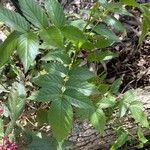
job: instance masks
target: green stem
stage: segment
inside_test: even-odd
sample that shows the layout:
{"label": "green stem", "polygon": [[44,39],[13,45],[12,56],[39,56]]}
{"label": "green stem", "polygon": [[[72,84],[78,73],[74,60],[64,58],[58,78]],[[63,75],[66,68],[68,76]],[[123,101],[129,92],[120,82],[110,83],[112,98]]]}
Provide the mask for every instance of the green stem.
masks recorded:
{"label": "green stem", "polygon": [[[72,59],[72,61],[70,67],[71,68],[73,64],[74,64],[77,59],[78,54],[80,53],[80,49],[78,49],[79,47],[77,45],[77,50],[76,50]],[[83,31],[84,33],[89,24],[91,24],[92,20],[93,12],[91,11],[89,18],[88,17],[87,23],[83,29]]]}
{"label": "green stem", "polygon": [[58,146],[57,150],[62,150],[62,146],[63,142],[58,142]]}
{"label": "green stem", "polygon": [[77,57],[80,51],[80,49],[78,50],[76,50],[72,59],[72,61],[70,67],[71,68],[76,61],[77,59]]}

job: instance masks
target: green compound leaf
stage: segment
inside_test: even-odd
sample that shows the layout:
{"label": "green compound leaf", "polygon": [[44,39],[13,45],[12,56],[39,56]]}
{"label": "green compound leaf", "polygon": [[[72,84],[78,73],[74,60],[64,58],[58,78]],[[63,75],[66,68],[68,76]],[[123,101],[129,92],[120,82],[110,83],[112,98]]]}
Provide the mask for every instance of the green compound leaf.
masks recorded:
{"label": "green compound leaf", "polygon": [[12,28],[17,31],[25,33],[23,32],[25,32],[29,30],[29,25],[27,21],[19,14],[10,10],[7,9],[1,6],[0,7],[0,21],[4,22],[6,25]]}
{"label": "green compound leaf", "polygon": [[68,73],[69,69],[62,64],[60,63],[52,63],[50,64],[46,64],[45,63],[44,68],[47,73],[49,73],[55,74],[62,77],[66,77]]}
{"label": "green compound leaf", "polygon": [[32,100],[39,102],[48,102],[58,100],[60,97],[60,95],[62,91],[61,92],[60,88],[51,86],[52,87],[46,87],[48,88],[44,87],[46,88],[41,88],[41,89],[35,92],[32,92],[32,95],[27,99]]}
{"label": "green compound leaf", "polygon": [[39,52],[38,50],[39,48],[39,43],[37,35],[31,32],[23,34],[18,38],[17,48],[17,52],[23,64],[25,71],[26,72],[27,72],[31,64],[34,62],[35,58]]}
{"label": "green compound leaf", "polygon": [[36,0],[19,0],[19,4],[24,15],[31,23],[37,27],[41,28],[48,27],[48,22],[46,14],[42,8],[42,7],[39,6],[35,1]]}
{"label": "green compound leaf", "polygon": [[110,92],[115,94],[116,93],[118,92],[120,87],[122,83],[122,79],[120,78],[116,80],[112,83],[110,90]]}
{"label": "green compound leaf", "polygon": [[139,7],[140,6],[139,3],[136,2],[136,0],[121,0],[119,1],[127,5],[135,7]]}
{"label": "green compound leaf", "polygon": [[95,128],[95,129],[101,133],[103,133],[105,128],[106,122],[106,118],[105,114],[102,109],[98,108],[95,110],[95,113],[94,111],[90,118],[90,121]]}
{"label": "green compound leaf", "polygon": [[[75,20],[71,22],[71,25],[76,27],[80,29],[81,30],[83,30],[87,23],[85,20],[79,19],[77,20]],[[89,25],[88,28],[90,28]]]}
{"label": "green compound leaf", "polygon": [[[135,91],[133,90],[129,90],[127,91],[123,94],[123,98],[120,100],[119,109],[119,113],[120,117],[122,117],[127,114],[128,109],[129,111],[129,106],[134,102],[135,102],[136,97],[135,96]],[[119,82],[119,79],[118,80]]]}
{"label": "green compound leaf", "polygon": [[144,15],[143,17],[142,24],[141,28],[142,32],[139,39],[139,45],[142,44],[142,43],[144,40],[149,31],[150,27],[150,22],[149,18],[146,18],[148,17]]}
{"label": "green compound leaf", "polygon": [[108,25],[112,27],[118,31],[123,32],[121,33],[125,33],[125,28],[120,21],[118,21],[115,17],[111,16],[106,16],[102,18],[104,22]]}
{"label": "green compound leaf", "polygon": [[119,41],[119,37],[116,36],[115,33],[112,32],[107,26],[103,24],[100,24],[96,26],[96,28],[95,26],[93,30],[98,34],[100,34],[102,36],[106,37],[106,38],[114,41],[117,42]]}
{"label": "green compound leaf", "polygon": [[117,150],[122,146],[125,144],[128,139],[128,133],[126,131],[122,131],[119,135],[118,137],[114,143],[111,147],[110,150]]}
{"label": "green compound leaf", "polygon": [[71,63],[71,59],[68,54],[65,53],[61,50],[52,50],[54,51],[50,50],[52,51],[48,52],[48,54],[42,58],[42,60],[47,61],[57,61],[63,64],[63,63],[66,64],[70,64]]}
{"label": "green compound leaf", "polygon": [[67,101],[63,100],[59,100],[52,102],[52,103],[48,113],[48,120],[51,126],[53,135],[57,140],[59,142],[63,141],[67,136],[72,126],[73,116],[73,112],[72,107]]}
{"label": "green compound leaf", "polygon": [[135,91],[133,90],[130,90],[126,91],[123,95],[123,101],[129,104],[134,101],[135,101],[136,97]]}
{"label": "green compound leaf", "polygon": [[44,123],[48,123],[48,117],[47,119],[48,114],[48,110],[44,109],[40,108],[42,109],[38,109],[36,112],[37,114],[36,119],[39,125],[43,125]]}
{"label": "green compound leaf", "polygon": [[24,85],[21,83],[15,82],[12,87],[8,100],[9,107],[11,120],[14,121],[16,121],[16,118],[17,120],[20,114],[23,110],[24,104],[25,106],[26,91]]}
{"label": "green compound leaf", "polygon": [[46,29],[41,30],[40,34],[41,38],[45,41],[47,45],[54,46],[54,47],[64,49],[63,36],[58,28],[54,26],[52,26]]}
{"label": "green compound leaf", "polygon": [[139,140],[140,141],[144,144],[148,142],[148,141],[144,135],[144,134],[141,128],[139,127],[137,131],[137,133]]}
{"label": "green compound leaf", "polygon": [[98,93],[97,87],[93,84],[91,83],[86,82],[82,82],[82,81],[71,78],[73,79],[69,80],[68,81],[66,84],[67,88],[72,89],[74,89],[78,91],[87,96],[88,96]]}
{"label": "green compound leaf", "polygon": [[119,116],[122,117],[126,115],[128,110],[128,104],[127,104],[122,101],[121,100],[119,107]]}
{"label": "green compound leaf", "polygon": [[62,77],[58,75],[52,73],[48,73],[50,74],[41,75],[37,77],[36,76],[33,80],[37,85],[41,87],[44,86],[44,88],[47,87],[52,86],[57,87],[61,87],[62,86],[64,81]]}
{"label": "green compound leaf", "polygon": [[136,122],[140,124],[144,127],[149,128],[149,123],[146,116],[143,111],[141,107],[141,103],[139,104],[133,104],[130,106],[130,110],[132,115]]}
{"label": "green compound leaf", "polygon": [[17,39],[20,35],[20,34],[16,32],[12,32],[7,38],[0,46],[0,67],[2,67],[10,58],[10,56],[15,49],[17,45]]}
{"label": "green compound leaf", "polygon": [[98,0],[100,4],[101,5],[105,8],[109,7],[109,2],[108,4],[107,0]]}
{"label": "green compound leaf", "polygon": [[110,3],[110,7],[109,8],[112,12],[116,14],[125,15],[133,17],[133,15],[125,8],[124,4],[123,4],[119,2],[114,2],[116,3]]}
{"label": "green compound leaf", "polygon": [[62,31],[62,32],[64,36],[65,37],[71,41],[77,44],[78,44],[79,47],[83,45],[82,44],[86,41],[86,38],[82,31],[77,28],[78,27],[73,26],[69,25],[71,26],[67,25],[69,26],[64,26],[61,31]]}
{"label": "green compound leaf", "polygon": [[73,68],[72,70],[70,70],[69,74],[70,78],[73,77],[71,78],[75,78],[81,81],[85,81],[90,79],[94,77],[94,73],[88,70],[87,68],[83,67],[77,67]]}
{"label": "green compound leaf", "polygon": [[140,37],[139,40],[139,45],[142,44],[142,43],[144,40],[150,29],[150,18],[149,20],[150,13],[150,9],[147,7],[143,5],[140,5],[140,10],[142,11],[143,17],[141,28],[142,32]]}
{"label": "green compound leaf", "polygon": [[90,61],[98,61],[105,60],[109,60],[113,58],[117,57],[117,54],[110,51],[101,51],[103,52],[96,53],[92,53],[88,55],[87,59]]}
{"label": "green compound leaf", "polygon": [[92,103],[88,98],[89,97],[87,97],[81,93],[75,90],[69,89],[67,89],[64,93],[64,97],[67,101],[68,99],[68,102],[72,104],[73,106],[85,109],[92,109],[93,106]]}
{"label": "green compound leaf", "polygon": [[113,107],[116,103],[116,98],[113,96],[109,94],[110,95],[108,95],[105,97],[104,97],[101,99],[99,101],[96,105],[101,108],[104,109],[111,107]]}
{"label": "green compound leaf", "polygon": [[[115,42],[113,40],[102,37],[98,38],[95,44],[95,47],[98,48],[105,48],[110,46]],[[92,49],[93,49],[93,48],[92,47]]]}
{"label": "green compound leaf", "polygon": [[51,104],[48,117],[49,118],[49,122],[52,128],[52,132],[53,132],[55,138],[60,142],[67,136],[70,129],[71,128],[73,112],[72,111],[72,106],[79,108],[85,109],[87,111],[92,111],[94,108],[93,104],[89,97],[94,92],[95,88],[93,84],[89,84],[87,80],[93,77],[93,73],[91,73],[88,69],[81,67],[76,67],[71,69],[67,66],[62,65],[64,64],[58,63],[49,63],[44,66],[45,74],[37,77],[33,79],[34,83],[38,85],[40,89],[32,94],[28,99],[29,99],[40,102],[51,102]]}
{"label": "green compound leaf", "polygon": [[79,101],[81,97],[81,101],[84,101],[83,98],[88,99],[87,101],[85,100],[87,103],[88,106],[90,104],[89,100],[90,101],[87,97],[88,96],[89,96],[98,92],[95,86],[87,81],[88,80],[93,77],[93,73],[91,72],[87,69],[83,67],[77,67],[70,70],[69,69],[69,68],[59,63],[53,63],[49,64],[46,64],[44,67],[44,68],[46,72],[45,74],[34,78],[33,81],[36,84],[41,87],[41,89],[33,94],[32,97],[29,97],[33,100],[34,99],[37,101],[54,101],[60,98],[63,93],[64,97],[66,93],[66,99],[71,99],[69,98],[70,94],[67,92],[68,90],[73,94],[72,99]]}
{"label": "green compound leaf", "polygon": [[46,0],[45,5],[46,8],[49,16],[51,20],[51,21],[55,26],[60,28],[60,27],[64,26],[66,21],[65,16],[63,9],[60,4],[57,0]]}

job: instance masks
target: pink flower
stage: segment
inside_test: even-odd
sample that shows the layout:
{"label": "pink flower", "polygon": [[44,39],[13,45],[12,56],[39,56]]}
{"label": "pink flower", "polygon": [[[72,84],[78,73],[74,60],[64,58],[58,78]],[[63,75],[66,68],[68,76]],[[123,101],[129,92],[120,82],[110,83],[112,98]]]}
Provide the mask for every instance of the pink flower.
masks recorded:
{"label": "pink flower", "polygon": [[4,111],[3,107],[1,105],[0,107],[0,113],[1,115]]}
{"label": "pink flower", "polygon": [[3,137],[2,141],[2,145],[0,145],[0,150],[18,150],[18,148],[15,142],[14,141],[10,141],[8,137]]}
{"label": "pink flower", "polygon": [[4,110],[3,103],[0,99],[0,115],[4,113]]}

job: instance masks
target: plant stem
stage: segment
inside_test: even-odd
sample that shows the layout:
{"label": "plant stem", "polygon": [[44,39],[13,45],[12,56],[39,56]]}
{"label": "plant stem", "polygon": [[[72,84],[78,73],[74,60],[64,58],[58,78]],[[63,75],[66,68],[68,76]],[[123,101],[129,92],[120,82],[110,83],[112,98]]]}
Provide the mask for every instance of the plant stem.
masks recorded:
{"label": "plant stem", "polygon": [[58,142],[58,146],[57,150],[62,150],[62,146],[63,142]]}
{"label": "plant stem", "polygon": [[72,59],[72,61],[70,67],[70,69],[75,62],[80,51],[81,50],[76,50]]}

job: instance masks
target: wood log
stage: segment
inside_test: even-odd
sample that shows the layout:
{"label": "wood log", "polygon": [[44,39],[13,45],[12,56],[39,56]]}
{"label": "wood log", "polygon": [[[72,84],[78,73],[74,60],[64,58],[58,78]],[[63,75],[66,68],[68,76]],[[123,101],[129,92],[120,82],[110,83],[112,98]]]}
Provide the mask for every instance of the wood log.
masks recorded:
{"label": "wood log", "polygon": [[[116,137],[115,133],[112,128],[112,123],[109,124],[106,129],[104,134],[102,135],[99,134],[92,126],[92,125],[85,121],[84,123],[76,120],[74,123],[74,126],[71,132],[68,140],[74,143],[74,146],[69,150],[95,150],[99,149],[102,150],[108,150],[114,140],[116,139]],[[144,104],[144,111],[147,115],[150,120],[150,87],[148,87],[144,89],[137,89],[137,99],[142,101]],[[132,135],[136,134],[136,128],[137,124],[135,123],[133,119],[129,118],[125,123],[124,126],[129,130]],[[143,132],[147,135],[150,135],[150,130],[146,130]]]}

